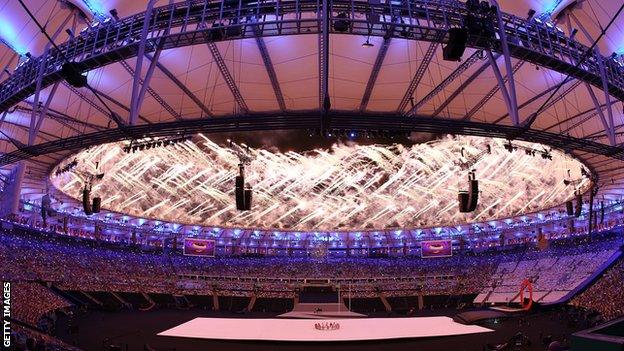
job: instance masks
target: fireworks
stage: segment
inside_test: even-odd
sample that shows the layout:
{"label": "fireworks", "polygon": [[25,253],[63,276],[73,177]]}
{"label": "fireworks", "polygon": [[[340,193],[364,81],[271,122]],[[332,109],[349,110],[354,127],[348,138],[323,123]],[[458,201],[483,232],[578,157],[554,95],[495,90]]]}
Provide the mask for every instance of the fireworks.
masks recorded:
{"label": "fireworks", "polygon": [[[303,230],[346,230],[429,227],[504,218],[554,207],[573,197],[574,187],[564,185],[563,179],[583,179],[575,187],[585,190],[590,184],[581,174],[582,163],[561,152],[551,150],[552,160],[536,157],[521,151],[507,152],[504,140],[478,137],[450,137],[418,145],[357,145],[335,144],[331,149],[306,152],[275,152],[263,149],[248,149],[249,163],[246,167],[246,181],[254,188],[252,211],[240,212],[236,210],[234,200],[234,178],[238,173],[239,149],[216,144],[201,134],[192,140],[165,148],[154,148],[133,153],[122,151],[128,142],[106,144],[82,151],[70,158],[78,160],[78,165],[67,172],[57,175],[52,171],[52,182],[60,190],[77,199],[84,185],[83,174],[105,173],[104,178],[94,185],[92,194],[103,197],[102,208],[130,215],[180,223],[256,228]],[[467,163],[475,170],[481,191],[477,210],[468,214],[459,213],[456,192],[467,188]],[[526,148],[545,150],[545,146],[529,143],[516,143]],[[485,153],[488,144],[492,153]]]}

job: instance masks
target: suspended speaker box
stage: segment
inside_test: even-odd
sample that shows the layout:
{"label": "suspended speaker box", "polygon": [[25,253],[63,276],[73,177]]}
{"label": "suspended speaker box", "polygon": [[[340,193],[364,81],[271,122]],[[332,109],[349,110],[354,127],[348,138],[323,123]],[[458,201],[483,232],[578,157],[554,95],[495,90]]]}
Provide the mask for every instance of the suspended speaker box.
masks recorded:
{"label": "suspended speaker box", "polygon": [[468,30],[464,28],[452,28],[448,30],[449,40],[448,38],[448,43],[443,49],[443,59],[449,61],[460,61],[462,56],[463,56],[468,38]]}
{"label": "suspended speaker box", "polygon": [[576,200],[575,217],[580,217],[582,210],[582,195],[578,194],[580,195],[576,195]]}
{"label": "suspended speaker box", "polygon": [[474,179],[471,179],[470,181],[468,201],[468,208],[469,212],[470,212],[474,211],[477,207],[478,201],[478,181]]}
{"label": "suspended speaker box", "polygon": [[248,188],[244,189],[244,210],[249,210],[251,209],[252,199],[252,190],[251,188]]}
{"label": "suspended speaker box", "polygon": [[86,189],[83,190],[82,198],[83,210],[86,215],[91,215],[92,213],[92,209],[90,201],[90,191]]}
{"label": "suspended speaker box", "polygon": [[458,194],[459,210],[461,213],[465,213],[470,212],[469,209],[469,196],[468,192],[464,191],[460,191]]}
{"label": "suspended speaker box", "polygon": [[566,211],[568,216],[570,216],[574,215],[574,206],[572,201],[567,201],[566,204]]}
{"label": "suspended speaker box", "polygon": [[236,176],[235,181],[235,196],[236,206],[237,210],[245,210],[245,205],[244,184],[244,177],[240,176]]}
{"label": "suspended speaker box", "polygon": [[350,26],[350,22],[346,13],[342,12],[336,16],[337,20],[334,20],[333,27],[336,32],[346,32],[348,31]]}
{"label": "suspended speaker box", "polygon": [[87,86],[87,76],[80,73],[80,70],[75,62],[66,62],[62,67],[60,73],[63,79],[67,81],[70,85],[77,88],[81,88]]}
{"label": "suspended speaker box", "polygon": [[94,197],[92,203],[92,212],[95,213],[99,213],[101,208],[101,198],[99,197]]}

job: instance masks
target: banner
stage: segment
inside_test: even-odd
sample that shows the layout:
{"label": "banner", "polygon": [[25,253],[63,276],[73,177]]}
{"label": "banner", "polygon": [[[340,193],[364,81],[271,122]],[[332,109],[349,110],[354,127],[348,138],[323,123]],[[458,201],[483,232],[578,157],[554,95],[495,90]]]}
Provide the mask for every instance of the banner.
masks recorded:
{"label": "banner", "polygon": [[215,241],[213,240],[200,239],[190,238],[185,238],[184,241],[183,255],[195,256],[214,257],[215,255]]}
{"label": "banner", "polygon": [[421,258],[448,257],[452,256],[452,244],[451,240],[437,240],[433,241],[421,241]]}

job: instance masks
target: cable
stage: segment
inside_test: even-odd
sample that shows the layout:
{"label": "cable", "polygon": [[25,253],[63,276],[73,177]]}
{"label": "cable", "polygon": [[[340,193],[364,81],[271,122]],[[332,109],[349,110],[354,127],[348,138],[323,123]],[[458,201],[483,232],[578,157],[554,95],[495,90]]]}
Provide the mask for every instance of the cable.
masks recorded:
{"label": "cable", "polygon": [[[52,45],[62,56],[66,63],[70,63],[69,59],[65,54],[56,44],[48,34],[43,26],[39,22],[36,18],[24,3],[23,0],[18,0],[18,1],[36,25],[45,36]],[[116,113],[109,107],[99,95],[96,90],[87,83],[86,82],[86,86],[109,112],[110,114],[108,117],[114,121],[119,127],[123,127],[124,123],[120,119]]]}
{"label": "cable", "polygon": [[[556,94],[572,77],[568,74],[565,78],[542,104],[529,118],[529,119],[525,124],[523,129],[528,130],[534,122],[539,114],[544,108],[548,103]],[[591,54],[598,43],[606,33],[609,28],[614,22],[615,20],[624,9],[624,2],[605,28],[603,29],[598,37],[591,46],[579,60],[575,66],[577,69],[589,56]]]}

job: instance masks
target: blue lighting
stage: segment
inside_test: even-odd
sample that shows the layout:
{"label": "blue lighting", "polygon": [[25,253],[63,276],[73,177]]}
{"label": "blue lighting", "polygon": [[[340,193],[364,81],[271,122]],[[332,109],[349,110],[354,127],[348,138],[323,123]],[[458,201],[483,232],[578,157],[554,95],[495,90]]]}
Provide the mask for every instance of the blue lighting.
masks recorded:
{"label": "blue lighting", "polygon": [[97,0],[83,0],[83,2],[87,7],[93,14],[96,19],[100,20],[100,21],[105,19],[109,16],[107,14],[108,12],[101,1]]}
{"label": "blue lighting", "polygon": [[10,21],[5,18],[0,18],[0,39],[8,46],[14,51],[20,55],[23,55],[29,51],[18,41],[19,37],[17,32],[16,32],[14,27],[11,25]]}
{"label": "blue lighting", "polygon": [[551,14],[556,10],[559,5],[563,0],[548,0],[550,1],[545,1],[544,4],[543,10],[542,12],[547,14]]}

